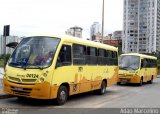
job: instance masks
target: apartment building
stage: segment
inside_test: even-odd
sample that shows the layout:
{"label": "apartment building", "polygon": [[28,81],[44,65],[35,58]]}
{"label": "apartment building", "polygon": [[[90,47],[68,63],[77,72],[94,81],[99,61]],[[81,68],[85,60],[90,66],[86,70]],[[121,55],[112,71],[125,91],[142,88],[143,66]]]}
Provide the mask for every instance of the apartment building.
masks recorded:
{"label": "apartment building", "polygon": [[160,0],[124,0],[124,15],[123,20],[124,20],[123,24],[122,41],[122,51],[125,53],[133,52],[144,53],[151,53],[155,52],[160,51]]}

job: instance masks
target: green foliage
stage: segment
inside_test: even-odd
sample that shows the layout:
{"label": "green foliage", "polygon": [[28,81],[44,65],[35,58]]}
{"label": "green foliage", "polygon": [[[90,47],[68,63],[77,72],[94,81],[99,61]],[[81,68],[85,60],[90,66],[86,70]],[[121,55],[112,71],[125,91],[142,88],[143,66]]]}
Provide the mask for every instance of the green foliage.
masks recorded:
{"label": "green foliage", "polygon": [[0,56],[0,67],[3,67],[4,65],[4,61],[6,61],[7,62],[10,56],[10,54],[5,54],[7,55],[3,54],[1,55]]}
{"label": "green foliage", "polygon": [[1,58],[0,60],[0,67],[3,67],[4,66],[4,62]]}
{"label": "green foliage", "polygon": [[10,56],[10,54],[5,54],[7,55],[3,54],[1,56],[0,54],[0,59],[4,59],[2,60],[6,59],[7,62]]}

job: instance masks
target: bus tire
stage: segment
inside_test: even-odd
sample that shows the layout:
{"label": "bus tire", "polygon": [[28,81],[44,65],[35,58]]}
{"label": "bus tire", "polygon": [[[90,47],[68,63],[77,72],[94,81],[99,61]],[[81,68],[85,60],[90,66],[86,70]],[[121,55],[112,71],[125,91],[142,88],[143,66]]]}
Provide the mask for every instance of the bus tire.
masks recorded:
{"label": "bus tire", "polygon": [[117,85],[121,85],[121,82],[117,82]]}
{"label": "bus tire", "polygon": [[95,92],[98,94],[101,95],[105,94],[106,90],[106,82],[103,80],[101,84],[101,88]]}
{"label": "bus tire", "polygon": [[153,77],[152,75],[150,82],[149,80],[149,84],[152,84],[153,82]]}
{"label": "bus tire", "polygon": [[57,105],[61,105],[65,104],[66,100],[67,102],[68,94],[68,89],[64,86],[60,86],[58,91],[56,101]]}
{"label": "bus tire", "polygon": [[144,85],[143,84],[143,77],[141,77],[139,85],[140,86]]}

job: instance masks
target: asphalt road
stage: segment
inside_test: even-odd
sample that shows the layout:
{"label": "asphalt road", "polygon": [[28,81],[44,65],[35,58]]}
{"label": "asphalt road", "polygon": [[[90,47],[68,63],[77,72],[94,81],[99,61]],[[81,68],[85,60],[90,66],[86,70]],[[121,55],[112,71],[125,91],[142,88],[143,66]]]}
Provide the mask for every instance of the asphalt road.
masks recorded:
{"label": "asphalt road", "polygon": [[[15,114],[26,114],[30,113],[35,114],[42,114],[47,113],[45,114],[54,113],[59,114],[63,113],[68,114],[75,114],[73,113],[80,114],[95,114],[100,113],[98,114],[104,113],[106,114],[106,111],[110,112],[109,114],[113,114],[111,112],[116,111],[120,113],[120,109],[111,109],[114,108],[160,108],[160,78],[156,78],[158,79],[154,80],[153,84],[144,84],[143,86],[131,85],[132,84],[123,85],[117,86],[119,85],[113,85],[112,87],[108,87],[105,95],[96,95],[92,92],[76,95],[69,97],[69,98],[66,104],[62,106],[56,106],[53,100],[38,100],[28,99],[21,101],[16,98],[0,99],[0,106],[2,109],[1,108],[0,112],[11,111],[15,112]],[[160,114],[160,109],[159,112]]]}

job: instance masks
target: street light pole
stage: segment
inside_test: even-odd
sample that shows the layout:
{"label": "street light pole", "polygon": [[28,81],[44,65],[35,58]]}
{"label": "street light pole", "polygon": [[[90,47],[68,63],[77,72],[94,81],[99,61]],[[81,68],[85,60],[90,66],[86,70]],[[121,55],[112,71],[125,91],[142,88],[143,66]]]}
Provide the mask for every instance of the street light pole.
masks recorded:
{"label": "street light pole", "polygon": [[103,44],[104,32],[104,0],[103,0],[102,7],[102,41],[101,41]]}

